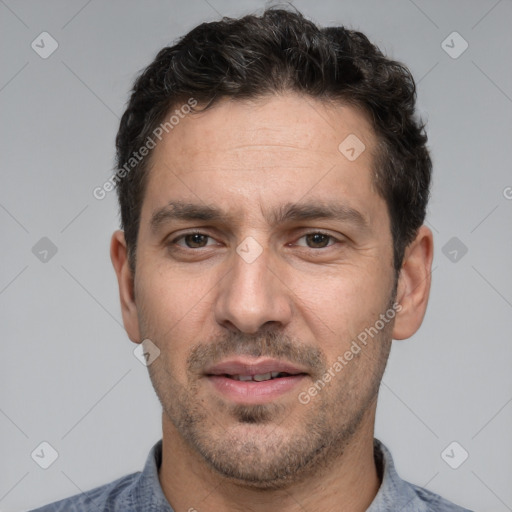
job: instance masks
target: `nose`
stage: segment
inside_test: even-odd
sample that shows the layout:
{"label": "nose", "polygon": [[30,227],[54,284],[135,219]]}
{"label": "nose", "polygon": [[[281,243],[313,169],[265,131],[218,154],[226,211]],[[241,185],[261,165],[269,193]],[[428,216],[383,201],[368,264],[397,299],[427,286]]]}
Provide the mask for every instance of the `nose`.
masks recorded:
{"label": "nose", "polygon": [[232,264],[231,271],[226,274],[219,285],[217,299],[215,303],[215,315],[217,323],[226,328],[250,334],[254,334],[268,324],[277,324],[273,326],[280,329],[289,323],[292,315],[292,292],[287,286],[277,267],[277,262],[272,258],[269,249],[265,249],[253,260],[242,257],[243,253],[234,253],[232,257]]}

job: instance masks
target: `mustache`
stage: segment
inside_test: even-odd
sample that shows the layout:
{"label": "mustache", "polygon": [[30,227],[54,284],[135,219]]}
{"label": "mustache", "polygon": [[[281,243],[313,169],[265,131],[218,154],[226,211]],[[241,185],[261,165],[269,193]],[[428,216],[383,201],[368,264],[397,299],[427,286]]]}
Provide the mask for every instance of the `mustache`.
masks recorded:
{"label": "mustache", "polygon": [[308,372],[312,375],[322,375],[327,366],[325,356],[318,348],[310,346],[281,332],[271,331],[255,334],[238,333],[230,332],[208,343],[202,343],[194,345],[187,359],[187,370],[190,374],[197,375],[203,374],[204,368],[216,364],[229,357],[237,356],[264,357],[269,357],[282,360],[308,368]]}

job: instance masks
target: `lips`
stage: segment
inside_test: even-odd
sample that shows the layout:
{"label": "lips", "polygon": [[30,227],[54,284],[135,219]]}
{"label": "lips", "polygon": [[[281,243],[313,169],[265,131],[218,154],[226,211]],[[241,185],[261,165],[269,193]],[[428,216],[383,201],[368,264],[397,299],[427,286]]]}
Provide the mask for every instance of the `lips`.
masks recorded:
{"label": "lips", "polygon": [[273,359],[253,360],[239,358],[225,361],[208,368],[204,373],[209,376],[215,375],[231,377],[240,380],[247,380],[262,381],[285,376],[290,376],[302,374],[307,374],[306,370],[285,361]]}
{"label": "lips", "polygon": [[239,358],[225,361],[208,368],[205,372],[207,379],[216,391],[233,402],[251,404],[264,403],[276,399],[295,388],[307,375],[306,370],[285,361],[273,359],[266,359],[256,360]]}
{"label": "lips", "polygon": [[260,382],[278,378],[286,377],[292,375],[285,372],[279,372],[275,371],[273,372],[269,372],[264,374],[248,375],[232,375],[226,374],[226,377],[241,381],[251,381]]}

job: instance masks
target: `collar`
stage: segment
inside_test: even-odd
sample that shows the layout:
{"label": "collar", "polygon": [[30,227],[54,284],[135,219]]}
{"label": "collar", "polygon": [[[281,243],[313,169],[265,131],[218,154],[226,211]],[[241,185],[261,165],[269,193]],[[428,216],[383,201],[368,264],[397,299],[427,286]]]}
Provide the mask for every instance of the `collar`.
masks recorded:
{"label": "collar", "polygon": [[[374,456],[381,483],[379,490],[367,512],[390,512],[388,511],[428,512],[428,505],[419,498],[414,486],[400,478],[396,471],[391,453],[380,440],[374,439]],[[145,511],[174,512],[164,494],[159,481],[158,471],[162,462],[162,438],[151,448],[143,470],[140,474],[137,483],[130,494],[130,498],[133,504],[138,503],[145,503]]]}

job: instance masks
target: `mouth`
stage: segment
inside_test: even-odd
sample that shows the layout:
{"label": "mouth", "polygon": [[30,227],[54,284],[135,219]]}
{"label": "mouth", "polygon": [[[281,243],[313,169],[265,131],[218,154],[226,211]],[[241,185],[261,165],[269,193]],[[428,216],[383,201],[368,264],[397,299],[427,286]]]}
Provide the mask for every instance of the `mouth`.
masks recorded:
{"label": "mouth", "polygon": [[303,368],[297,367],[288,362],[271,359],[250,360],[238,358],[226,361],[209,368],[205,372],[205,376],[212,386],[214,391],[230,401],[241,404],[260,404],[275,400],[292,391],[308,374]]}
{"label": "mouth", "polygon": [[270,380],[298,375],[303,375],[301,374],[292,374],[285,372],[279,372],[276,371],[272,372],[268,372],[263,374],[249,375],[234,375],[224,374],[220,376],[239,381],[248,382],[261,382]]}

